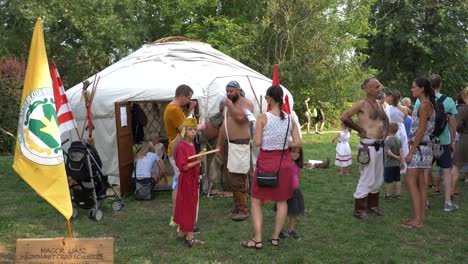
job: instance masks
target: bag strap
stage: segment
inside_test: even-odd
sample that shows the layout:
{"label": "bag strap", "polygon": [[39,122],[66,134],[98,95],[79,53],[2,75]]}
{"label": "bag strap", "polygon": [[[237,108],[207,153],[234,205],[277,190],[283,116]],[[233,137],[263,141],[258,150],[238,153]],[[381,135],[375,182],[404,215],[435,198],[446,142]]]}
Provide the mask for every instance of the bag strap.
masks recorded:
{"label": "bag strap", "polygon": [[229,139],[227,127],[227,107],[225,107],[224,110],[224,119],[223,121],[225,126],[225,130],[228,143],[229,141]]}
{"label": "bag strap", "polygon": [[277,171],[278,175],[278,179],[279,177],[279,172],[281,167],[282,161],[283,156],[286,142],[288,134],[290,122],[290,115],[288,115],[288,122],[287,126],[286,133],[284,141],[283,148],[280,160],[280,163]]}

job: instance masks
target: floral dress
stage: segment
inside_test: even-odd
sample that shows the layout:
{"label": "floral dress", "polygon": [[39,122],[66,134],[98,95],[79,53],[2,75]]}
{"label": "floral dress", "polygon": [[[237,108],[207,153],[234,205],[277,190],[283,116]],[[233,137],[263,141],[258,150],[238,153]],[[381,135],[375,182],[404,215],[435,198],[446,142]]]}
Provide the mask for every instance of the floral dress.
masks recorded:
{"label": "floral dress", "polygon": [[[423,145],[420,144],[416,149],[414,153],[410,164],[408,164],[407,168],[432,168],[433,153],[430,144],[431,141],[430,136],[433,133],[435,124],[435,113],[434,108],[432,105],[433,111],[432,109],[432,114],[427,122],[427,126],[423,138],[421,142]],[[418,111],[414,111],[412,117],[412,121],[410,129],[410,142],[414,142],[415,137],[419,129],[420,121],[419,114],[418,114],[420,107]]]}

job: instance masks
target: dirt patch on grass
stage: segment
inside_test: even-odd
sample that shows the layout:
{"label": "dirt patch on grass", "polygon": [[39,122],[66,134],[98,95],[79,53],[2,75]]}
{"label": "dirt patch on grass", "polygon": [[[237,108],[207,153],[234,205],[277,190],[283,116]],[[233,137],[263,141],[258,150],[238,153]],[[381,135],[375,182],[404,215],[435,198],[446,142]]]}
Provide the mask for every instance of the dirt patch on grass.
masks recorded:
{"label": "dirt patch on grass", "polygon": [[6,247],[1,241],[0,244],[0,263],[14,263],[14,254],[11,253],[13,252],[9,252]]}

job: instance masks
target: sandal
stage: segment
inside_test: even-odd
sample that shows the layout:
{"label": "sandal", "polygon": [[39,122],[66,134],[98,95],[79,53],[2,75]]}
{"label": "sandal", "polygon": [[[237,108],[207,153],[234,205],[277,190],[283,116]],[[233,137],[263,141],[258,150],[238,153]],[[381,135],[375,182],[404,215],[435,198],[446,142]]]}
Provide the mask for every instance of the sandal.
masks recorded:
{"label": "sandal", "polygon": [[186,238],[185,243],[188,248],[190,248],[194,246],[192,245],[201,245],[205,244],[205,242],[201,240],[194,238],[190,240],[187,240]]}
{"label": "sandal", "polygon": [[411,223],[410,222],[409,220],[408,222],[400,225],[400,227],[407,229],[418,229],[423,227],[422,225],[420,226],[415,225]]}
{"label": "sandal", "polygon": [[274,247],[275,245],[275,247],[279,245],[280,241],[280,239],[278,238],[274,239],[276,238],[270,238],[270,242]]}
{"label": "sandal", "polygon": [[[263,248],[263,242],[261,241],[258,242],[252,239],[244,241],[241,243],[244,248],[254,249],[258,250]],[[249,242],[253,242],[254,243],[253,245]]]}

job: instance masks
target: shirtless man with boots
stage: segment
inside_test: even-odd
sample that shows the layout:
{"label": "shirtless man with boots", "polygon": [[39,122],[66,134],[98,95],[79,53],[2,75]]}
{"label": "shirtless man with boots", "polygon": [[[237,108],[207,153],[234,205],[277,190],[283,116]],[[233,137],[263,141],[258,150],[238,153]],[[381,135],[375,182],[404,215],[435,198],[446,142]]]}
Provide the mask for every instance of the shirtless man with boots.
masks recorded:
{"label": "shirtless man with boots", "polygon": [[[232,81],[227,84],[226,89],[227,98],[225,100],[226,111],[225,116],[226,118],[221,126],[216,149],[225,150],[217,153],[217,155],[224,155],[226,162],[230,159],[227,148],[228,145],[227,140],[231,143],[244,145],[248,144],[250,147],[250,140],[251,136],[250,129],[250,123],[244,111],[246,109],[253,113],[253,105],[251,101],[246,98],[242,89],[237,81]],[[250,158],[250,151],[247,151],[244,155],[249,155],[247,164],[242,164],[242,166],[247,166],[249,170],[245,173],[238,173],[227,170],[229,183],[230,187],[233,192],[234,208],[231,215],[231,219],[235,221],[241,221],[247,219],[249,215],[247,206],[248,186],[248,177],[251,165]]]}
{"label": "shirtless man with boots", "polygon": [[[371,211],[379,215],[384,215],[379,208],[379,190],[383,182],[384,162],[383,164],[384,152],[384,140],[386,136],[389,122],[386,114],[380,102],[376,99],[380,94],[382,89],[379,81],[373,77],[365,80],[361,87],[366,93],[366,98],[357,102],[349,109],[343,112],[341,116],[341,121],[347,126],[357,131],[360,137],[360,143],[358,147],[360,166],[360,178],[354,195],[355,201],[354,217],[364,220],[368,218],[367,211]],[[357,114],[357,123],[350,118]]]}

